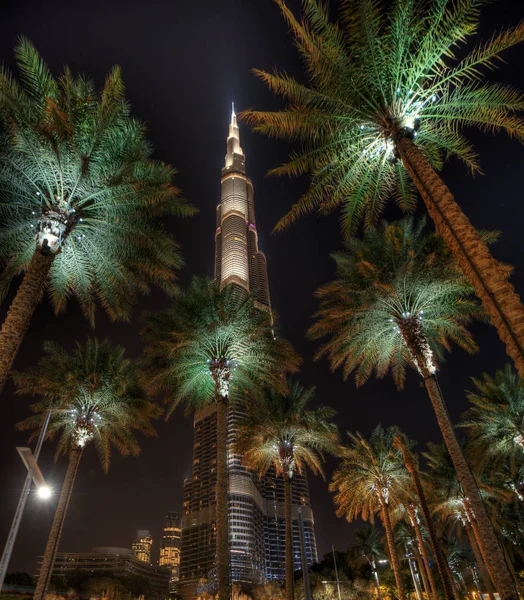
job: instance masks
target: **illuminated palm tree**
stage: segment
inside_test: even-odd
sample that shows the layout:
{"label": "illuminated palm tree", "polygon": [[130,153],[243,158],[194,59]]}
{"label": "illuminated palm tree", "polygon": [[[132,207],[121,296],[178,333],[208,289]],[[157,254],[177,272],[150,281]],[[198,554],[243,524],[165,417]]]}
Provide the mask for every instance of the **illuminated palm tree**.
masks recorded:
{"label": "illuminated palm tree", "polygon": [[493,378],[484,373],[481,380],[473,378],[473,382],[476,388],[476,392],[468,391],[467,396],[472,406],[464,416],[465,420],[461,426],[467,428],[469,436],[469,444],[476,457],[491,461],[495,460],[497,464],[503,463],[505,459],[519,457],[524,460],[524,381],[517,376],[509,364],[504,370],[498,370]]}
{"label": "illuminated palm tree", "polygon": [[373,523],[377,512],[385,529],[392,569],[394,573],[399,599],[406,600],[400,571],[400,567],[393,538],[391,519],[391,507],[400,502],[409,487],[410,481],[409,473],[405,469],[401,453],[393,445],[394,438],[398,431],[394,426],[386,429],[379,425],[373,431],[368,441],[360,433],[354,434],[349,433],[350,445],[343,450],[341,463],[333,475],[330,490],[335,492],[335,501],[338,516],[345,516],[349,522],[360,517]]}
{"label": "illuminated palm tree", "polygon": [[477,485],[454,431],[436,376],[438,362],[452,341],[471,353],[476,347],[466,327],[473,317],[482,315],[482,311],[470,298],[471,288],[439,236],[424,233],[423,222],[416,225],[412,219],[403,219],[394,223],[381,223],[377,229],[366,231],[362,239],[351,239],[346,244],[346,250],[333,255],[337,264],[337,279],[317,291],[322,303],[310,333],[313,338],[329,335],[330,339],[322,346],[317,356],[327,356],[333,369],[341,367],[345,377],[355,370],[357,385],[362,385],[374,372],[380,378],[390,371],[399,389],[403,388],[406,366],[411,366],[418,371],[432,404],[441,431],[461,483],[469,498],[477,520],[482,554],[502,593],[511,594],[511,578],[493,528],[479,494]]}
{"label": "illuminated palm tree", "polygon": [[380,535],[373,525],[365,524],[354,531],[354,536],[355,540],[352,545],[368,563],[371,569],[376,584],[378,600],[382,600],[383,596],[381,591],[377,565],[377,561],[383,556],[383,545],[380,540]]}
{"label": "illuminated palm tree", "polygon": [[143,367],[144,379],[150,392],[163,394],[172,403],[170,413],[183,401],[188,412],[195,412],[211,404],[216,404],[217,425],[216,512],[216,534],[218,585],[220,598],[229,599],[231,595],[228,526],[227,420],[229,400],[238,401],[247,393],[254,397],[263,384],[282,394],[287,390],[285,374],[297,370],[299,359],[289,344],[273,335],[274,321],[268,311],[256,309],[252,298],[244,295],[234,284],[221,289],[217,284],[205,278],[194,278],[188,289],[175,292],[174,307],[166,311],[147,314],[144,337],[148,345],[145,350]]}
{"label": "illuminated palm tree", "polygon": [[57,438],[57,456],[61,454],[67,455],[69,462],[42,562],[34,595],[35,600],[43,600],[48,589],[68,507],[80,461],[86,446],[92,443],[96,448],[103,470],[108,471],[112,446],[122,455],[138,456],[140,449],[133,430],[149,435],[155,435],[150,419],[160,416],[163,410],[146,398],[137,381],[136,370],[130,361],[124,358],[124,349],[119,346],[112,346],[108,340],[89,339],[84,346],[77,344],[72,353],[51,342],[45,343],[43,348],[45,355],[34,368],[13,374],[18,394],[38,395],[43,398],[31,407],[35,415],[17,424],[17,428],[23,430],[39,430],[45,415],[50,409],[50,418],[46,438],[51,439]]}
{"label": "illuminated palm tree", "polygon": [[193,209],[179,197],[172,181],[175,171],[167,165],[151,159],[152,148],[146,140],[144,124],[131,117],[119,68],[113,67],[100,93],[83,75],[75,77],[67,66],[59,78],[54,77],[36,50],[27,39],[21,38],[14,51],[20,72],[20,84],[4,69],[0,74],[0,259],[3,271],[0,281],[0,298],[4,298],[14,276],[24,275],[0,332],[0,389],[4,384],[18,349],[30,323],[35,308],[47,289],[56,313],[65,309],[67,300],[74,296],[88,319],[93,323],[95,306],[98,302],[112,319],[127,318],[137,293],[146,293],[152,283],[170,291],[174,284],[174,270],[182,266],[179,247],[163,228],[161,217],[170,214],[179,216],[192,215]]}
{"label": "illuminated palm tree", "polygon": [[303,84],[285,73],[254,71],[271,90],[289,103],[286,109],[278,112],[247,112],[243,115],[256,131],[300,145],[287,163],[273,173],[292,176],[311,173],[311,187],[276,227],[281,229],[315,209],[322,215],[342,206],[342,223],[345,234],[355,232],[360,222],[375,224],[391,196],[404,211],[414,209],[416,187],[438,231],[469,278],[522,377],[524,373],[524,307],[508,280],[508,274],[494,258],[438,174],[446,157],[456,156],[474,173],[481,169],[474,149],[463,133],[468,126],[491,132],[504,131],[510,136],[524,139],[524,95],[509,85],[484,81],[484,74],[498,67],[501,52],[524,40],[524,22],[466,50],[463,44],[478,32],[480,9],[484,0],[394,0],[387,4],[370,0],[340,0],[340,22],[331,22],[328,3],[321,0],[303,0],[305,18],[300,22],[282,0],[277,0],[304,61],[307,83]]}
{"label": "illuminated palm tree", "polygon": [[309,407],[314,400],[315,387],[304,388],[298,381],[290,381],[288,394],[281,395],[270,389],[257,399],[251,399],[246,406],[246,413],[239,421],[236,442],[234,451],[243,455],[243,461],[247,467],[262,476],[273,466],[277,476],[283,475],[284,481],[286,539],[286,600],[294,600],[294,579],[292,496],[292,479],[295,472],[303,474],[308,467],[314,474],[323,474],[322,463],[325,453],[337,454],[339,450],[337,427],[330,421],[335,414],[334,410],[326,406]]}

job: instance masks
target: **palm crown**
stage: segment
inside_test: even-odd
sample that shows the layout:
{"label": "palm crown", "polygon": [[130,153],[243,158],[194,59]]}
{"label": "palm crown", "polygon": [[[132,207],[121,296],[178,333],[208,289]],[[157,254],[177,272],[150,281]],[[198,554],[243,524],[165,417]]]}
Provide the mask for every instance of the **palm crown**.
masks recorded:
{"label": "palm crown", "polygon": [[18,394],[39,395],[43,398],[31,407],[36,414],[19,423],[17,427],[23,430],[39,429],[42,421],[42,414],[50,409],[51,413],[46,437],[52,439],[58,436],[57,453],[68,454],[72,449],[82,448],[88,443],[93,442],[105,471],[109,467],[111,447],[116,448],[120,454],[136,456],[141,451],[133,431],[139,431],[147,435],[154,435],[151,419],[159,416],[162,411],[158,406],[146,398],[137,381],[136,370],[130,361],[124,358],[124,349],[119,346],[112,346],[108,340],[88,339],[84,347],[77,343],[73,353],[48,341],[44,346],[45,355],[35,367],[13,374]]}
{"label": "palm crown", "polygon": [[290,381],[288,394],[282,395],[271,389],[266,390],[261,397],[249,402],[245,415],[238,423],[238,429],[235,446],[237,452],[243,454],[243,459],[247,466],[261,474],[265,474],[272,465],[278,475],[286,473],[291,477],[296,470],[302,474],[306,466],[315,473],[323,474],[322,463],[324,452],[336,453],[338,437],[336,425],[329,421],[335,414],[334,410],[326,406],[318,406],[313,409],[309,408],[314,398],[315,388],[305,388],[297,381]]}
{"label": "palm crown", "polygon": [[366,231],[362,239],[353,238],[347,241],[345,250],[334,254],[337,268],[337,279],[318,290],[317,294],[321,300],[316,322],[310,330],[310,337],[319,338],[327,335],[331,337],[320,349],[317,356],[327,356],[334,369],[342,366],[345,378],[355,370],[357,386],[363,384],[375,370],[379,378],[391,371],[398,388],[403,387],[406,365],[420,367],[412,351],[413,336],[418,344],[429,372],[434,372],[437,360],[441,359],[444,349],[450,350],[450,340],[472,353],[476,347],[465,325],[475,316],[481,314],[479,308],[469,297],[471,288],[456,267],[452,258],[439,238],[424,231],[424,220],[416,224],[411,218],[392,223],[382,222],[377,230]]}
{"label": "palm crown", "polygon": [[149,387],[153,392],[166,394],[172,402],[172,410],[184,399],[189,410],[197,410],[220,398],[237,397],[263,383],[282,392],[286,389],[285,372],[297,370],[299,359],[289,344],[273,335],[274,320],[268,311],[257,310],[251,297],[244,297],[233,284],[223,288],[206,278],[194,278],[188,289],[176,291],[173,308],[161,313],[147,314],[144,335],[148,345],[145,352],[143,372]]}
{"label": "palm crown", "polygon": [[348,433],[350,444],[343,452],[341,465],[334,473],[330,488],[335,494],[335,502],[338,516],[345,515],[349,522],[361,516],[365,520],[374,521],[374,515],[385,505],[394,504],[401,501],[410,484],[410,477],[404,466],[401,452],[393,447],[393,440],[398,431],[395,427],[384,429],[380,424],[373,431],[368,441],[359,433]]}
{"label": "palm crown", "polygon": [[174,280],[174,269],[181,265],[179,248],[162,227],[159,217],[170,213],[180,216],[190,215],[194,210],[178,196],[178,191],[172,184],[173,168],[151,159],[152,150],[145,137],[145,126],[131,116],[119,68],[112,69],[101,92],[97,91],[92,81],[75,75],[66,67],[59,79],[55,78],[30,42],[22,37],[14,51],[21,76],[19,84],[5,68],[0,72],[1,141],[0,164],[0,260],[5,267],[0,292],[4,296],[13,276],[27,269],[35,250],[55,256],[50,274],[49,289],[56,312],[63,309],[68,298],[75,294],[85,314],[92,318],[96,299],[112,317],[126,316],[136,292],[146,292],[152,283],[171,291]]}
{"label": "palm crown", "polygon": [[483,374],[482,379],[473,379],[476,391],[468,391],[467,396],[472,406],[465,415],[465,420],[462,424],[469,432],[471,445],[477,455],[499,459],[509,458],[519,453],[524,459],[524,383],[508,364],[504,370],[498,370],[493,378],[487,374]]}
{"label": "palm crown", "polygon": [[383,3],[366,0],[342,0],[340,4],[340,22],[330,22],[328,4],[319,0],[303,0],[305,19],[299,22],[282,0],[276,0],[292,32],[306,69],[308,84],[303,84],[282,72],[254,71],[272,91],[289,101],[288,108],[278,112],[247,111],[244,116],[257,130],[270,136],[301,143],[301,150],[292,155],[290,161],[272,172],[281,175],[313,174],[310,189],[280,222],[277,228],[287,226],[299,217],[314,210],[324,214],[343,204],[342,224],[346,233],[353,232],[363,217],[368,225],[376,222],[391,195],[404,210],[414,208],[414,190],[401,161],[396,160],[396,139],[398,135],[410,135],[435,168],[441,168],[444,157],[457,156],[474,172],[479,170],[476,153],[462,133],[463,128],[472,126],[491,131],[499,129],[523,138],[524,122],[516,113],[524,108],[524,99],[520,92],[507,85],[482,82],[482,72],[496,68],[500,52],[524,39],[524,24],[494,36],[491,40],[472,49],[461,58],[466,40],[478,32],[479,11],[485,0],[431,1],[394,0],[386,9]]}

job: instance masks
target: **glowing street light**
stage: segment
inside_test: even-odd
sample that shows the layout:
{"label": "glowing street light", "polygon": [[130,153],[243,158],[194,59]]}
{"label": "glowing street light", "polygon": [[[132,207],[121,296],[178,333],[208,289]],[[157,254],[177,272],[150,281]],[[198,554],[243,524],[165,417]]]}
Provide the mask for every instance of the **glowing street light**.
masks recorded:
{"label": "glowing street light", "polygon": [[45,485],[43,486],[42,486],[37,489],[37,493],[38,497],[44,500],[48,499],[52,496],[52,491],[50,487],[46,485]]}
{"label": "glowing street light", "polygon": [[47,430],[51,414],[51,409],[49,409],[42,425],[35,449],[34,456],[29,448],[17,448],[18,451],[28,471],[13,520],[2,555],[0,559],[0,591],[1,591],[18,531],[24,510],[30,491],[32,481],[36,485],[39,497],[44,499],[50,497],[51,491],[45,482],[37,463],[40,452]]}

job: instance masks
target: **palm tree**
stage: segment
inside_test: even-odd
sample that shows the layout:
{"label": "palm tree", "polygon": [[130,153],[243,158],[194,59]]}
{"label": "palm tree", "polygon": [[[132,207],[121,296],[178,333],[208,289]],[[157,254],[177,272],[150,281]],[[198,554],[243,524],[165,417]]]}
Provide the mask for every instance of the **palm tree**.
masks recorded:
{"label": "palm tree", "polygon": [[400,600],[406,600],[400,572],[400,567],[393,538],[391,519],[391,506],[399,502],[406,491],[410,481],[409,475],[404,466],[400,451],[394,448],[393,441],[398,431],[395,427],[384,429],[380,424],[373,431],[368,441],[360,434],[349,433],[350,445],[343,450],[341,464],[333,475],[330,490],[335,492],[335,501],[338,516],[344,515],[349,522],[360,517],[373,523],[375,514],[379,512],[381,521],[385,529],[392,567]]}
{"label": "palm tree", "polygon": [[218,586],[220,598],[229,599],[231,595],[229,571],[227,440],[228,399],[237,400],[245,394],[255,395],[262,383],[280,393],[286,392],[285,373],[297,370],[299,359],[289,344],[273,335],[274,321],[270,312],[256,309],[252,298],[245,295],[234,285],[222,287],[206,278],[194,278],[187,290],[176,291],[173,308],[162,312],[147,314],[144,335],[147,345],[144,356],[143,373],[148,390],[155,394],[162,393],[172,402],[170,413],[183,401],[188,412],[195,412],[211,404],[216,404],[217,426],[216,512],[216,535]]}
{"label": "palm tree", "polygon": [[477,520],[482,554],[504,600],[512,598],[512,580],[498,541],[467,461],[458,442],[436,377],[437,365],[445,350],[449,350],[451,340],[471,353],[476,347],[466,327],[473,317],[481,316],[482,310],[468,297],[471,289],[440,237],[424,233],[423,222],[416,225],[412,219],[403,219],[394,223],[381,223],[377,230],[368,230],[361,239],[351,239],[346,244],[346,251],[334,254],[337,267],[337,279],[318,290],[321,306],[310,334],[315,339],[329,334],[330,338],[322,347],[316,356],[327,356],[333,369],[342,367],[344,377],[356,370],[356,384],[361,385],[375,372],[379,378],[391,372],[399,390],[403,387],[407,365],[418,371],[432,404],[441,431],[461,483],[470,501]]}
{"label": "palm tree", "polygon": [[523,94],[508,85],[483,81],[483,74],[497,67],[501,52],[524,40],[524,21],[464,53],[465,40],[477,33],[482,0],[433,0],[395,0],[387,5],[369,0],[340,0],[340,23],[330,22],[328,4],[320,0],[303,0],[305,19],[300,23],[282,0],[277,0],[304,61],[308,86],[283,73],[254,71],[274,93],[285,98],[289,106],[280,112],[248,112],[243,115],[260,133],[302,144],[288,163],[272,172],[292,176],[310,172],[313,179],[309,190],[277,225],[282,229],[304,214],[317,210],[323,215],[342,205],[342,223],[345,234],[353,233],[363,219],[367,226],[375,224],[391,195],[403,210],[413,210],[417,188],[436,227],[484,305],[520,375],[524,378],[524,307],[508,280],[508,272],[496,261],[438,174],[446,157],[456,156],[475,174],[480,168],[475,151],[462,132],[464,128],[473,126],[485,131],[504,130],[509,136],[524,138]]}
{"label": "palm tree", "polygon": [[352,546],[357,549],[361,556],[365,558],[369,565],[376,583],[378,600],[382,600],[382,594],[380,586],[380,582],[378,573],[377,562],[383,554],[383,545],[380,541],[380,535],[373,525],[365,524],[354,531],[354,536],[355,540]]}
{"label": "palm tree", "polygon": [[524,458],[524,381],[517,376],[510,365],[506,365],[505,370],[497,370],[494,379],[484,372],[481,380],[472,378],[477,392],[468,391],[467,396],[472,406],[464,416],[465,420],[461,426],[467,428],[469,436],[469,444],[476,457],[492,461],[499,465],[507,458],[514,459],[518,457]]}
{"label": "palm tree", "polygon": [[[412,451],[413,442],[408,439],[404,434],[400,433],[394,438],[394,445],[401,451],[406,468],[410,474],[429,538],[432,551],[435,558],[443,586],[445,600],[454,600],[453,583],[450,579],[445,563],[445,559],[440,551],[437,536],[424,491],[419,471],[418,458]],[[429,581],[434,598],[437,598],[435,583],[429,565],[429,560],[418,519],[418,507],[407,499],[406,508],[411,524],[415,531],[418,543],[428,575]]]}
{"label": "palm tree", "polygon": [[[476,513],[472,506],[471,499],[462,486],[447,449],[442,445],[428,443],[428,451],[423,453],[430,470],[427,478],[434,498],[433,505],[433,510],[444,522],[448,521],[461,527],[466,533],[490,598],[494,600],[494,590],[491,584],[491,577],[486,568],[486,561],[480,551],[481,542]],[[486,495],[486,488],[481,491]]]}
{"label": "palm tree", "polygon": [[35,415],[17,424],[17,428],[23,430],[38,430],[47,411],[51,410],[47,434],[48,439],[58,438],[56,455],[67,454],[69,462],[42,562],[34,595],[35,600],[43,600],[48,589],[70,499],[80,461],[86,446],[91,442],[95,446],[103,469],[108,471],[112,446],[122,455],[138,456],[140,448],[133,431],[139,431],[147,435],[155,435],[150,419],[160,416],[161,409],[146,398],[138,383],[135,368],[129,360],[124,358],[124,348],[111,345],[109,340],[88,339],[84,346],[77,343],[75,349],[71,352],[51,342],[44,343],[43,349],[45,354],[35,367],[13,374],[18,394],[38,395],[43,398],[31,407]]}
{"label": "palm tree", "polygon": [[178,246],[164,229],[160,218],[168,214],[184,216],[194,213],[192,207],[178,197],[178,191],[172,184],[174,169],[151,158],[152,148],[145,139],[145,126],[131,116],[119,67],[112,68],[100,93],[93,83],[82,76],[75,77],[67,66],[59,78],[54,77],[32,44],[22,37],[14,50],[20,71],[20,83],[5,69],[0,74],[0,259],[4,271],[0,280],[0,299],[5,297],[14,276],[25,274],[0,332],[0,389],[4,384],[35,309],[47,288],[56,313],[64,310],[68,299],[75,296],[87,318],[93,323],[96,302],[114,319],[128,316],[136,295],[147,292],[152,283],[170,292],[174,285],[174,272],[182,263]]}
{"label": "palm tree", "polygon": [[284,481],[286,539],[286,600],[294,600],[293,518],[292,513],[292,479],[295,472],[303,474],[307,467],[315,474],[323,474],[322,463],[324,453],[338,454],[338,435],[336,426],[330,421],[336,412],[327,406],[318,406],[313,409],[309,408],[314,399],[315,387],[304,388],[298,381],[291,380],[288,386],[290,391],[283,395],[269,389],[260,397],[246,404],[246,412],[238,422],[234,452],[242,454],[245,465],[262,477],[273,467],[277,476],[283,475]]}

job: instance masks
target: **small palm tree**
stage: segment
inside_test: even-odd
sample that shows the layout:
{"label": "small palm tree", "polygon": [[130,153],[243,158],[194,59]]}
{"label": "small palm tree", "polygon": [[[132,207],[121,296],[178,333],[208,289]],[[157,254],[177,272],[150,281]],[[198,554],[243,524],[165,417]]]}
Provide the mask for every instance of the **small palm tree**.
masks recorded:
{"label": "small palm tree", "polygon": [[376,584],[378,600],[382,600],[383,596],[381,591],[377,565],[377,561],[383,556],[383,545],[380,540],[380,534],[374,526],[369,524],[365,524],[354,531],[354,536],[355,540],[352,545],[368,563],[371,569]]}
{"label": "small palm tree", "polygon": [[260,133],[302,144],[298,152],[292,155],[289,163],[273,171],[277,174],[294,176],[309,172],[313,178],[309,190],[280,222],[278,228],[286,227],[302,215],[317,210],[323,215],[342,205],[342,223],[345,234],[353,233],[363,219],[367,226],[375,224],[391,196],[403,210],[413,210],[417,188],[436,227],[477,293],[522,377],[524,377],[524,307],[504,271],[496,261],[438,174],[446,157],[456,156],[474,173],[480,170],[476,152],[462,131],[471,125],[485,131],[503,130],[509,135],[524,139],[523,94],[508,85],[483,81],[485,73],[497,67],[502,52],[524,40],[524,22],[464,52],[464,42],[477,33],[482,1],[472,0],[395,0],[387,4],[365,0],[340,0],[340,22],[331,22],[327,1],[303,0],[305,19],[300,23],[282,0],[277,0],[304,61],[309,86],[283,73],[254,71],[271,90],[289,103],[287,109],[277,112],[248,112],[243,115]]}
{"label": "small palm tree", "polygon": [[84,346],[77,343],[75,350],[70,352],[51,342],[45,343],[43,348],[45,355],[35,367],[13,374],[18,394],[39,395],[43,398],[31,407],[35,415],[19,423],[17,427],[22,430],[39,430],[47,410],[51,411],[47,434],[48,440],[58,437],[57,456],[63,454],[68,456],[69,462],[39,574],[34,596],[36,600],[44,600],[49,585],[65,519],[77,472],[85,447],[91,443],[95,446],[103,469],[108,471],[112,446],[122,455],[138,456],[140,449],[133,430],[149,435],[155,435],[151,420],[161,415],[161,409],[145,397],[137,381],[135,368],[130,361],[124,358],[124,348],[110,345],[109,340],[88,339]]}
{"label": "small palm tree", "polygon": [[452,341],[471,353],[477,349],[466,326],[475,316],[482,316],[482,311],[470,298],[471,288],[439,237],[425,233],[423,223],[416,224],[412,219],[403,219],[394,223],[381,223],[378,229],[366,232],[362,239],[353,239],[347,242],[345,251],[334,255],[337,265],[337,279],[317,291],[322,303],[310,333],[315,339],[329,334],[330,338],[321,348],[317,356],[327,355],[333,369],[342,366],[344,377],[356,370],[356,384],[361,385],[375,372],[379,378],[391,372],[399,390],[404,386],[406,365],[418,370],[432,404],[441,431],[461,483],[470,499],[481,533],[481,550],[493,576],[500,582],[499,589],[511,595],[511,578],[490,520],[478,492],[477,484],[455,434],[436,376],[438,362]]}
{"label": "small palm tree", "polygon": [[309,408],[314,399],[315,390],[313,387],[305,388],[297,381],[290,381],[289,390],[284,396],[269,389],[260,397],[247,405],[247,411],[237,424],[238,429],[235,447],[235,451],[243,455],[243,461],[247,467],[263,476],[273,466],[277,476],[283,475],[284,481],[286,536],[286,600],[294,600],[294,579],[292,497],[291,492],[292,479],[295,472],[303,474],[307,467],[315,474],[323,474],[322,464],[324,452],[335,454],[339,451],[337,428],[331,421],[336,412],[327,406],[318,406],[313,409]]}
{"label": "small palm tree", "polygon": [[360,434],[349,434],[350,445],[343,450],[341,463],[333,475],[330,490],[335,492],[335,501],[338,516],[344,515],[349,522],[360,517],[373,523],[375,514],[379,512],[381,521],[385,529],[391,561],[400,600],[406,600],[400,572],[400,567],[394,544],[390,510],[391,506],[400,502],[410,483],[410,477],[404,465],[400,451],[394,448],[393,442],[398,430],[393,427],[386,429],[379,425],[373,431],[368,441]]}
{"label": "small palm tree", "polygon": [[144,380],[150,393],[163,394],[172,402],[170,413],[183,401],[188,412],[195,412],[213,403],[217,406],[216,534],[218,585],[220,598],[230,599],[228,516],[227,430],[228,402],[246,394],[254,395],[264,385],[284,394],[286,390],[285,373],[298,369],[299,359],[289,344],[273,335],[274,320],[269,312],[255,308],[253,299],[242,294],[234,284],[221,289],[217,284],[205,278],[195,278],[187,290],[180,290],[175,294],[173,307],[167,311],[147,314],[144,336],[147,343],[143,365]]}
{"label": "small palm tree", "polygon": [[520,457],[524,460],[524,381],[517,376],[510,365],[506,365],[506,369],[497,371],[494,378],[484,373],[481,379],[472,378],[477,391],[467,391],[467,396],[472,406],[464,416],[464,421],[461,426],[467,428],[469,436],[469,444],[472,450],[478,458],[488,460],[495,460],[497,464],[503,463],[505,459]]}
{"label": "small palm tree", "polygon": [[4,298],[14,275],[25,274],[0,332],[0,390],[4,383],[36,307],[47,288],[56,313],[64,310],[68,299],[75,295],[85,315],[93,322],[96,302],[114,319],[127,317],[137,293],[146,293],[152,283],[170,291],[174,284],[174,270],[182,266],[179,247],[163,228],[160,218],[168,214],[183,216],[192,214],[193,209],[179,197],[172,181],[175,171],[167,165],[151,159],[152,148],[145,139],[145,126],[131,116],[119,67],[113,68],[99,93],[93,83],[82,76],[75,77],[67,66],[59,78],[54,77],[32,44],[22,37],[14,50],[20,73],[20,84],[4,69],[0,74],[0,259],[4,271],[0,280],[0,298]]}

